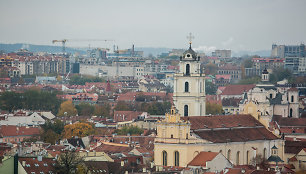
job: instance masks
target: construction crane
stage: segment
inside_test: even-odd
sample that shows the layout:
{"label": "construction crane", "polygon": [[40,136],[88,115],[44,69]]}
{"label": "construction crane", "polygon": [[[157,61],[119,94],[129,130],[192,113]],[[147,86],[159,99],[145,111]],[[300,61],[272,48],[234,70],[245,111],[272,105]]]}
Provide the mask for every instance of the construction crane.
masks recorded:
{"label": "construction crane", "polygon": [[65,44],[67,41],[67,39],[62,39],[64,40],[52,40],[53,45],[55,42],[62,42],[62,51],[64,55],[65,53]]}
{"label": "construction crane", "polygon": [[84,41],[82,42],[86,41],[84,42],[100,41],[108,42],[109,41],[114,41],[116,40],[101,39],[63,39],[61,40],[52,40],[52,42],[53,44],[57,42],[61,42],[62,44],[62,51],[64,55],[65,53],[65,46],[67,41],[81,42]]}

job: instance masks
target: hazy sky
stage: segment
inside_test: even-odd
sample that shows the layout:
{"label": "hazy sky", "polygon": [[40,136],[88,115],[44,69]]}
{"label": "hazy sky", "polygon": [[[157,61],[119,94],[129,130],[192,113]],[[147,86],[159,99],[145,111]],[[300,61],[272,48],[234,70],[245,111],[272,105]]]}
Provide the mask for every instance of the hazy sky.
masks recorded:
{"label": "hazy sky", "polygon": [[[189,45],[186,37],[190,31],[195,37],[192,47],[204,50],[219,49],[231,49],[235,51],[244,50],[270,50],[272,43],[283,44],[298,44],[306,41],[306,0],[213,0],[209,1],[199,0],[113,0],[106,1],[100,0],[5,0],[0,0],[0,43],[24,43],[52,45],[52,39],[114,39],[119,48],[127,48],[134,44],[139,47],[154,47],[185,48]],[[92,46],[108,47],[115,43],[91,42]],[[68,42],[66,46],[87,46],[88,42]]]}

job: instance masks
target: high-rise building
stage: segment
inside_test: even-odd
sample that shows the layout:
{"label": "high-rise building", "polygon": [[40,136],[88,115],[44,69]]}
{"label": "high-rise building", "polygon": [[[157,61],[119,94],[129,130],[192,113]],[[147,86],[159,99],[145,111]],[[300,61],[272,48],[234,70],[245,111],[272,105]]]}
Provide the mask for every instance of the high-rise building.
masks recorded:
{"label": "high-rise building", "polygon": [[201,69],[200,57],[197,57],[196,51],[192,50],[191,43],[189,49],[185,51],[180,59],[179,66],[180,68],[179,72],[175,73],[174,78],[174,86],[173,101],[180,115],[185,116],[204,116],[206,112],[205,111],[206,100],[205,91],[205,75]]}

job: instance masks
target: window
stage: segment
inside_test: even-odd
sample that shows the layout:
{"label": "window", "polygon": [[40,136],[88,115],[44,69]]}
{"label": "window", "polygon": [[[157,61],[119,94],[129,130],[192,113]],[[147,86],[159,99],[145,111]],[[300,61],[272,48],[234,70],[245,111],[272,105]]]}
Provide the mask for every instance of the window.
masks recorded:
{"label": "window", "polygon": [[266,148],[264,148],[263,153],[263,159],[266,159]]}
{"label": "window", "polygon": [[175,151],[174,156],[175,157],[174,166],[179,166],[179,152],[177,151]]}
{"label": "window", "polygon": [[236,157],[236,165],[239,165],[240,157],[240,151],[238,151]]}
{"label": "window", "polygon": [[230,159],[231,155],[231,150],[228,150],[227,157],[228,160],[231,160],[231,157]]}
{"label": "window", "polygon": [[165,151],[162,152],[163,166],[167,166],[167,152]]}
{"label": "window", "polygon": [[272,99],[272,94],[270,94],[270,99]]}
{"label": "window", "polygon": [[294,109],[290,108],[289,117],[291,118],[293,115],[293,110]]}
{"label": "window", "polygon": [[294,102],[294,96],[291,96],[291,102]]}
{"label": "window", "polygon": [[171,134],[171,138],[173,138],[173,134]]}
{"label": "window", "polygon": [[186,75],[190,75],[190,65],[188,63],[186,66]]}
{"label": "window", "polygon": [[185,92],[189,92],[189,83],[187,82],[185,82]]}
{"label": "window", "polygon": [[184,116],[188,116],[188,105],[184,105]]}
{"label": "window", "polygon": [[249,151],[247,151],[246,154],[246,163],[248,166],[249,162]]}

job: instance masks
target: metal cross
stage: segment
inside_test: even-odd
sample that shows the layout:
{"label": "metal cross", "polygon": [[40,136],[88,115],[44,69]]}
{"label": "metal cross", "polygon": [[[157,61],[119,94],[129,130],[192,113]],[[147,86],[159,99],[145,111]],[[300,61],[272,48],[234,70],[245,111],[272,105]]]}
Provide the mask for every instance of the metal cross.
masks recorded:
{"label": "metal cross", "polygon": [[194,35],[193,37],[192,33],[188,33],[190,34],[187,36],[188,41],[189,39],[189,44],[191,44],[193,39],[194,39]]}

